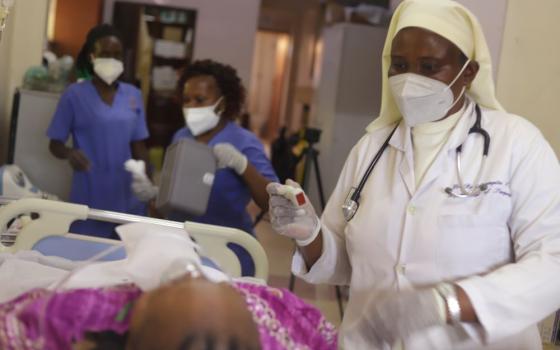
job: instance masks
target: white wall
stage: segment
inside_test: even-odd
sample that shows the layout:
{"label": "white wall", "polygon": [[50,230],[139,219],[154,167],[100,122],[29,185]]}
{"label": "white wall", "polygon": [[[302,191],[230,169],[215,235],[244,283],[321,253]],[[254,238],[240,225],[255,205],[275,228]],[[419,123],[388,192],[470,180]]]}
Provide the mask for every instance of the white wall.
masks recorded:
{"label": "white wall", "polygon": [[10,89],[10,77],[11,73],[9,68],[11,59],[10,50],[12,43],[12,39],[14,31],[14,13],[11,13],[9,17],[0,42],[0,152],[0,164],[4,162],[7,155],[9,121],[8,104],[8,92]]}
{"label": "white wall", "polygon": [[[220,62],[229,64],[236,68],[245,85],[249,85],[252,65],[253,51],[260,5],[260,0],[123,0],[125,1],[175,7],[189,8],[197,11],[197,20],[195,40],[194,59],[210,58]],[[111,22],[115,0],[106,0],[104,10],[104,22]]]}
{"label": "white wall", "polygon": [[560,97],[560,0],[541,0],[537,1],[515,0],[510,0],[508,6],[506,28],[504,38],[497,89],[499,99],[508,111],[524,116],[538,126],[557,153],[560,157],[560,116],[558,105],[558,101]]}
{"label": "white wall", "polygon": [[15,89],[20,86],[25,72],[30,66],[41,64],[42,51],[45,41],[46,34],[48,7],[48,0],[17,0],[12,12],[8,18],[8,22],[0,43],[0,163],[4,162],[7,155],[8,137],[12,100]]}
{"label": "white wall", "polygon": [[[312,126],[322,130],[321,140],[319,145],[321,174],[325,196],[329,197],[336,184],[339,174],[352,147],[365,134],[365,128],[373,119],[380,109],[381,83],[381,55],[387,28],[345,23],[340,23],[323,29],[323,51],[320,80],[314,99]],[[317,186],[313,177],[310,183],[309,195],[316,208],[321,208],[317,203]]]}

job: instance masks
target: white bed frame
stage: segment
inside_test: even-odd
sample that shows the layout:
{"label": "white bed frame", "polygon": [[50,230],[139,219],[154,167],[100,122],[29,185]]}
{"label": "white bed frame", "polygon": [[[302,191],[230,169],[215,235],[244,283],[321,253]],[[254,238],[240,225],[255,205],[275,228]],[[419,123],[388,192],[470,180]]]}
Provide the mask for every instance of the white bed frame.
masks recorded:
{"label": "white bed frame", "polygon": [[33,213],[40,214],[38,218],[26,224],[17,235],[4,235],[0,243],[0,253],[30,250],[41,240],[50,236],[62,236],[73,239],[110,244],[114,244],[119,241],[69,233],[69,228],[72,222],[79,220],[91,219],[120,224],[139,222],[154,224],[176,228],[185,229],[201,247],[204,255],[216,262],[222,270],[232,277],[241,277],[241,267],[238,257],[227,247],[227,243],[235,243],[246,249],[252,257],[255,264],[255,278],[266,281],[268,277],[268,259],[264,250],[255,238],[241,230],[218,226],[188,222],[184,223],[106,211],[91,209],[83,205],[41,199],[29,198],[14,200],[0,197],[0,205],[7,204],[0,208],[0,230],[4,230],[10,221],[22,215]]}

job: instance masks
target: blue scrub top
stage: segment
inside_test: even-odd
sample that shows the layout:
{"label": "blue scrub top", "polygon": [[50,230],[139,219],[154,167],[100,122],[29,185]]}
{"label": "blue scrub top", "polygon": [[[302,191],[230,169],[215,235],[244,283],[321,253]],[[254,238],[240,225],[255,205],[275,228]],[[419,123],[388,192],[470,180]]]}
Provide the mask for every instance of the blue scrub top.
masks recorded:
{"label": "blue scrub top", "polygon": [[[146,205],[137,200],[131,190],[131,176],[124,168],[124,162],[131,158],[131,142],[143,140],[149,136],[146,123],[141,92],[133,86],[125,83],[119,82],[112,106],[104,102],[91,81],[84,81],[70,85],[61,97],[47,133],[50,139],[66,142],[71,134],[74,149],[79,149],[90,159],[91,169],[86,172],[74,172],[70,197],[71,202],[85,204],[92,208],[141,215],[146,215]],[[73,224],[71,232],[90,234],[103,237],[115,238],[112,224],[88,221]]]}
{"label": "blue scrub top", "polygon": [[[175,219],[192,221],[222,226],[237,228],[254,235],[252,219],[246,210],[246,208],[252,198],[249,189],[240,176],[233,170],[229,168],[217,170],[210,195],[206,214],[196,217],[184,217]],[[279,181],[271,164],[264,151],[263,145],[254,134],[230,121],[224,128],[209,141],[209,146],[213,146],[219,143],[229,143],[246,156],[248,160],[257,170],[264,177],[272,181]],[[182,138],[194,138],[189,129],[185,127],[176,132],[173,138],[172,143]]]}

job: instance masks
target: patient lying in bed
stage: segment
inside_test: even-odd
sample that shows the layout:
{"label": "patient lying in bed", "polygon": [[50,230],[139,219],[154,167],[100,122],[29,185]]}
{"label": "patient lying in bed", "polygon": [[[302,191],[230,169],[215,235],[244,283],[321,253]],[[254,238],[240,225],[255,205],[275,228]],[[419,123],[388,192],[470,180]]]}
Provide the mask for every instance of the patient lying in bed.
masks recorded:
{"label": "patient lying in bed", "polygon": [[[201,267],[189,239],[175,234],[144,235],[138,232],[141,228],[135,223],[126,228],[131,234],[121,234],[127,250],[127,261],[97,263],[81,268],[61,285],[59,274],[49,288],[31,289],[11,301],[0,304],[0,349],[246,349],[336,349],[336,333],[333,326],[326,321],[315,308],[308,305],[287,291],[250,283],[232,282],[218,271]],[[59,261],[57,266],[48,269],[65,271],[66,266]],[[0,284],[4,266],[0,264]],[[49,280],[44,278],[40,282],[43,287]]]}

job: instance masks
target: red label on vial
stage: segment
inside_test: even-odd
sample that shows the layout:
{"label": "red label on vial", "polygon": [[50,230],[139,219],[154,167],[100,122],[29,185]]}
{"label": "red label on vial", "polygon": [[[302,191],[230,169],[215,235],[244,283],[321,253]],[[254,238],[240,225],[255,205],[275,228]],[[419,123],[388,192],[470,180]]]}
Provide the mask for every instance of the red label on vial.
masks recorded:
{"label": "red label on vial", "polygon": [[296,199],[299,206],[304,205],[306,203],[305,196],[303,192],[301,192],[296,195]]}

